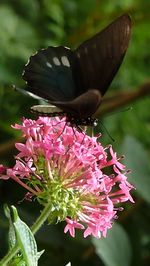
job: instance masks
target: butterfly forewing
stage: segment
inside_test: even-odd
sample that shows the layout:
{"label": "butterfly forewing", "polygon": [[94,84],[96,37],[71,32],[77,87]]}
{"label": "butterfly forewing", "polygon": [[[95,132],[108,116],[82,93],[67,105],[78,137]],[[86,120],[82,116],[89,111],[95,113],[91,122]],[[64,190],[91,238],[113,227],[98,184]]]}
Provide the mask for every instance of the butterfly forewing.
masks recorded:
{"label": "butterfly forewing", "polygon": [[43,49],[37,52],[35,55],[31,56],[29,61],[25,67],[23,74],[23,78],[27,81],[28,89],[31,92],[37,95],[50,101],[56,100],[59,101],[71,100],[76,97],[75,83],[72,74],[72,63],[74,55],[72,51],[65,47],[62,46],[58,47],[48,47],[47,49]]}
{"label": "butterfly forewing", "polygon": [[129,15],[123,15],[110,24],[110,25],[90,39],[81,44],[75,51],[76,57],[77,57],[76,61],[76,65],[73,67],[81,70],[79,71],[74,71],[77,87],[83,86],[81,87],[82,92],[86,91],[89,89],[98,89],[103,96],[106,91],[118,69],[121,64],[129,43],[131,32],[131,21]]}

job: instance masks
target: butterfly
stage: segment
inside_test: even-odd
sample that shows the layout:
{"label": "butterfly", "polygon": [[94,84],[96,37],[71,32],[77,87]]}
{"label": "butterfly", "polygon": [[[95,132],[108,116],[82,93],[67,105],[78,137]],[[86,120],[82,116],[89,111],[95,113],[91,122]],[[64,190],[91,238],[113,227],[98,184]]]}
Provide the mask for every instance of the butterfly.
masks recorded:
{"label": "butterfly", "polygon": [[31,107],[31,110],[43,115],[56,116],[66,116],[66,120],[72,125],[79,126],[77,125],[93,126],[97,124],[97,120],[93,116],[101,104],[103,97],[120,66],[122,62],[128,46],[131,34],[131,20],[128,14],[123,14],[101,31],[88,40],[79,45],[74,51],[64,46],[55,47],[49,46],[48,48],[37,51],[37,53],[31,56],[23,71],[23,78],[27,84],[27,92],[45,99],[50,105],[38,105]]}

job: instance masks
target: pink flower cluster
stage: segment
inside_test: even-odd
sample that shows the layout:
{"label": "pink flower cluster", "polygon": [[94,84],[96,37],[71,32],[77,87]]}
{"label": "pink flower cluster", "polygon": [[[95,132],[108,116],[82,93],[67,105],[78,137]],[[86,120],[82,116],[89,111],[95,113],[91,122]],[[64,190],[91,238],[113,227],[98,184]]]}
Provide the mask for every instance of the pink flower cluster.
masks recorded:
{"label": "pink flower cluster", "polygon": [[25,139],[25,143],[16,143],[16,148],[19,150],[14,167],[7,169],[0,165],[0,172],[1,178],[5,179],[8,177],[13,179],[29,191],[27,195],[31,197],[36,196],[40,203],[52,202],[52,208],[53,218],[57,219],[54,215],[58,215],[58,221],[65,220],[67,224],[64,230],[65,234],[68,230],[72,236],[75,237],[75,228],[84,229],[84,237],[91,235],[98,238],[102,236],[106,237],[107,230],[112,227],[113,220],[117,218],[117,212],[123,208],[115,206],[126,201],[134,202],[130,194],[130,190],[134,187],[127,181],[125,167],[118,159],[111,146],[105,148],[98,142],[96,137],[91,137],[82,132],[78,132],[75,128],[69,127],[63,119],[42,117],[36,120],[24,119],[22,125],[15,124],[14,128],[21,130]]}

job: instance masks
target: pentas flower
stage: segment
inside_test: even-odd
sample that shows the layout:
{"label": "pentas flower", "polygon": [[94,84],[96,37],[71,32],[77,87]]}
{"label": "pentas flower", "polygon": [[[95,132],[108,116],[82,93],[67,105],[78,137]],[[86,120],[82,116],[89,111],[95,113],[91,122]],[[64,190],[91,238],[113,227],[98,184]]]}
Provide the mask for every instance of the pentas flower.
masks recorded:
{"label": "pentas flower", "polygon": [[26,199],[30,200],[35,196],[41,205],[45,205],[50,202],[50,207],[51,213],[48,219],[50,223],[62,221],[66,221],[64,232],[68,231],[74,238],[75,234],[75,229],[79,229],[84,230],[84,237],[91,235],[98,238],[102,236],[106,237],[107,230],[112,227],[113,220],[117,218],[117,212],[123,209],[119,206],[121,202],[129,201],[134,202],[130,194],[130,190],[134,187],[127,181],[125,166],[118,160],[116,155],[111,146],[105,148],[97,141],[98,137],[93,137],[87,136],[84,132],[80,132],[73,128],[68,126],[64,119],[44,117],[40,117],[36,120],[24,119],[21,125],[15,124],[14,128],[22,131],[22,134],[25,139],[25,143],[16,143],[16,147],[19,152],[17,156],[15,165],[11,168],[4,168],[1,164],[0,169],[1,178],[5,179],[9,177],[27,189]]}

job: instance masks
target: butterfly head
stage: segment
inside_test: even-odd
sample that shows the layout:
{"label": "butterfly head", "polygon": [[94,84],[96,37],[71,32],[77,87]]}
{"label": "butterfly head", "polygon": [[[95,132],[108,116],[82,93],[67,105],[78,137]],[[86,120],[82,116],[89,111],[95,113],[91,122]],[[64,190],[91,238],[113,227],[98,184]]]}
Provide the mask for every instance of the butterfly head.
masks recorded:
{"label": "butterfly head", "polygon": [[67,115],[66,120],[71,126],[79,127],[78,126],[78,125],[83,126],[89,126],[93,127],[97,126],[98,122],[98,120],[99,119],[90,117],[84,118],[75,118],[75,117],[71,115]]}

